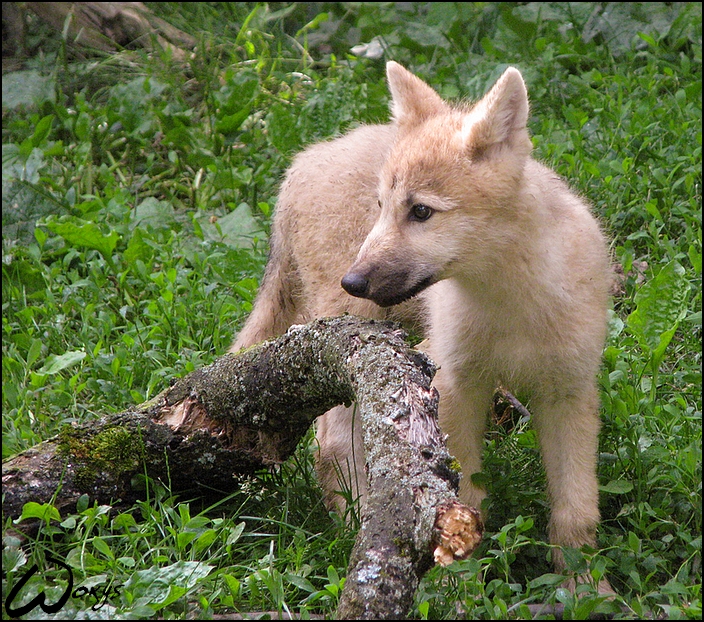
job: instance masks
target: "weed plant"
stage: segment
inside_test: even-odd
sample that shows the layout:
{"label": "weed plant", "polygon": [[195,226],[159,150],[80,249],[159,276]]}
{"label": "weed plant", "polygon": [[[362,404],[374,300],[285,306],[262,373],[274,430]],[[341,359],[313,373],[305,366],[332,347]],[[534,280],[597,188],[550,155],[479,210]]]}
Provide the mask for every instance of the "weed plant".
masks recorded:
{"label": "weed plant", "polygon": [[[384,60],[399,60],[448,97],[479,98],[509,63],[520,68],[533,101],[530,122],[537,157],[552,166],[591,201],[611,240],[614,261],[621,273],[600,377],[603,425],[599,465],[603,518],[597,550],[565,551],[569,571],[607,577],[621,597],[607,603],[585,584],[578,599],[560,587],[564,577],[552,574],[546,537],[547,509],[536,439],[527,421],[509,419],[491,424],[481,481],[490,489],[490,517],[483,545],[472,559],[429,571],[418,591],[413,616],[423,619],[502,619],[530,617],[529,603],[563,603],[566,618],[581,619],[600,612],[625,617],[701,618],[701,246],[701,4],[692,3],[147,3],[155,13],[198,38],[197,50],[183,62],[169,54],[125,50],[111,56],[79,56],[69,41],[29,22],[30,57],[23,69],[3,78],[3,337],[3,458],[55,435],[63,424],[88,420],[151,398],[170,382],[222,354],[251,308],[266,257],[269,225],[280,179],[293,154],[309,143],[337,135],[361,123],[388,120]],[[27,504],[23,517],[43,520],[39,532],[23,543],[4,521],[3,601],[33,563],[41,570],[26,583],[20,601],[26,603],[43,590],[51,603],[66,589],[66,572],[46,558],[66,560],[80,589],[54,617],[186,618],[241,611],[334,615],[356,524],[326,513],[313,473],[311,434],[289,463],[242,480],[238,492],[214,501],[170,493],[169,482],[146,481],[147,498],[130,509],[96,505],[84,497],[70,516],[48,505]]]}

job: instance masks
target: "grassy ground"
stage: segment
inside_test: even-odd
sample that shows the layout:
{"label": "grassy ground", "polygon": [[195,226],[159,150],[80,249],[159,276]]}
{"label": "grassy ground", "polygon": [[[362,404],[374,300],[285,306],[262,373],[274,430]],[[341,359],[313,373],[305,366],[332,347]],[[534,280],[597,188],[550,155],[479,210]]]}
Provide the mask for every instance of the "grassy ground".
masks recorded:
{"label": "grassy ground", "polygon": [[[3,456],[11,455],[52,435],[66,422],[81,421],[152,398],[171,378],[202,366],[224,351],[251,307],[266,257],[268,228],[278,182],[293,154],[305,145],[363,123],[388,119],[384,60],[401,61],[448,97],[479,97],[509,63],[520,68],[530,89],[535,152],[589,198],[611,238],[613,256],[626,276],[614,307],[601,377],[604,424],[599,465],[603,519],[597,551],[567,552],[570,569],[608,575],[631,616],[701,617],[701,6],[697,3],[492,3],[152,3],[152,8],[175,25],[199,37],[198,51],[183,65],[166,55],[127,51],[107,57],[80,59],[60,38],[32,22],[29,32],[32,55],[22,72],[3,76]],[[306,446],[281,469],[242,480],[241,490],[213,506],[170,494],[168,482],[151,482],[149,499],[124,513],[82,502],[76,513],[51,523],[23,547],[6,533],[3,554],[3,599],[34,562],[42,569],[24,587],[23,603],[43,589],[52,603],[65,589],[66,573],[45,562],[47,554],[66,560],[79,587],[57,616],[98,615],[120,618],[207,616],[231,610],[333,614],[355,532],[323,509]],[[526,618],[528,602],[560,602],[573,619],[607,608],[588,585],[580,600],[562,590],[545,557],[546,504],[534,433],[522,420],[491,427],[484,476],[491,493],[491,516],[484,544],[474,559],[430,571],[417,595],[415,617],[447,620],[464,608],[481,619]]]}

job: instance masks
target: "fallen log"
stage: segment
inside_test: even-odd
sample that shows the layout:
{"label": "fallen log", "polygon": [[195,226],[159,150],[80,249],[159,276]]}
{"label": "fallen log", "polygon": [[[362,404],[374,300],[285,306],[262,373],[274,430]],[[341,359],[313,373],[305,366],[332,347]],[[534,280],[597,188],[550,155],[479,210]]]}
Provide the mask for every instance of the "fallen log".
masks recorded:
{"label": "fallen log", "polygon": [[363,432],[368,474],[368,494],[337,614],[337,619],[400,619],[408,616],[419,580],[434,561],[446,563],[469,556],[481,539],[482,527],[477,511],[459,504],[456,495],[459,476],[437,424],[437,393],[430,384],[436,368],[427,357],[407,345],[396,325],[346,316],[293,327],[284,335],[236,354],[228,354],[181,379],[152,400],[133,409],[78,426],[67,426],[59,435],[3,463],[4,515],[19,516],[24,502],[51,503],[61,510],[70,510],[84,493],[101,503],[138,498],[132,484],[134,477],[145,473],[153,478],[169,479],[172,491],[189,490],[198,482],[227,491],[237,488],[237,475],[280,463],[291,455],[315,418],[338,404],[356,402]]}
{"label": "fallen log", "polygon": [[122,48],[135,47],[170,50],[177,60],[185,59],[187,52],[196,45],[196,39],[171,25],[155,15],[141,2],[27,2],[23,5],[56,30],[65,34],[68,43],[72,45],[99,50],[105,52],[114,52]]}

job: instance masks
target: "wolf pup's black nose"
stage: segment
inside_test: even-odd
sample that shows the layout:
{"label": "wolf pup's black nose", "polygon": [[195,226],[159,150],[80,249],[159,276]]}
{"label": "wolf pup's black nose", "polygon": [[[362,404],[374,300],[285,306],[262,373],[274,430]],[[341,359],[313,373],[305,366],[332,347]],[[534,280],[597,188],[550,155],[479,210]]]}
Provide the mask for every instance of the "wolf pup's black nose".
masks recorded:
{"label": "wolf pup's black nose", "polygon": [[341,285],[348,293],[354,296],[364,298],[366,295],[368,290],[369,284],[368,280],[360,274],[352,272],[349,272],[342,278]]}

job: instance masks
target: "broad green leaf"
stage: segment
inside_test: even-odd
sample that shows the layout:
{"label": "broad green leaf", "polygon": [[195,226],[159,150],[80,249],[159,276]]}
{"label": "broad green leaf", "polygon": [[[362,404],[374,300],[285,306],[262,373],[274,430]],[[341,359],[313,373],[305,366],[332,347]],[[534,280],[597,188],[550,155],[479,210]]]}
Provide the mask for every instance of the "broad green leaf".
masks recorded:
{"label": "broad green leaf", "polygon": [[226,544],[231,545],[238,541],[242,534],[246,525],[245,522],[240,522],[235,526],[229,529],[229,532],[226,539]]}
{"label": "broad green leaf", "polygon": [[219,133],[227,135],[236,132],[248,117],[252,109],[252,106],[248,106],[231,115],[225,115],[221,117],[216,121],[215,128]]}
{"label": "broad green leaf", "polygon": [[622,480],[612,480],[605,485],[599,486],[599,490],[606,493],[613,494],[625,494],[629,492],[633,489],[633,484],[630,482]]}
{"label": "broad green leaf", "polygon": [[148,262],[154,254],[154,251],[152,247],[144,241],[144,236],[141,229],[136,228],[132,234],[123,255],[123,259],[126,265],[133,266],[137,260],[141,260],[143,262]]}
{"label": "broad green leaf", "polygon": [[22,105],[31,106],[46,101],[55,101],[55,77],[44,75],[39,71],[33,69],[4,73],[2,81],[2,103],[3,109],[13,109]]}
{"label": "broad green leaf", "polygon": [[156,601],[166,598],[169,590],[169,586],[177,586],[189,589],[195,585],[198,580],[207,576],[214,567],[202,562],[180,561],[167,566],[161,566],[155,565],[147,569],[134,573],[125,586],[134,591],[139,587],[150,590]]}
{"label": "broad green leaf", "polygon": [[26,555],[21,548],[13,546],[5,546],[2,557],[2,561],[3,573],[7,573],[16,571],[26,565],[27,559]]}
{"label": "broad green leaf", "polygon": [[114,555],[113,552],[109,546],[103,539],[99,537],[95,537],[93,540],[93,544],[97,550],[110,559],[114,559]]}
{"label": "broad green leaf", "polygon": [[139,226],[148,225],[154,228],[158,228],[169,227],[175,221],[173,205],[167,201],[161,201],[153,197],[147,197],[136,206],[129,226],[134,228]]}
{"label": "broad green leaf", "polygon": [[121,513],[114,518],[112,522],[113,528],[122,529],[126,530],[131,528],[136,527],[137,523],[132,515],[128,513]]}
{"label": "broad green leaf", "polygon": [[60,221],[48,220],[46,224],[47,228],[58,234],[69,243],[77,247],[82,247],[98,250],[104,258],[110,262],[112,253],[121,237],[117,232],[113,230],[107,235],[102,232],[100,226],[96,223],[86,221],[76,218],[67,218]]}
{"label": "broad green leaf", "polygon": [[70,351],[58,356],[52,355],[48,356],[44,365],[38,372],[42,374],[52,375],[76,364],[85,358],[86,352],[78,350],[74,351]]}
{"label": "broad green leaf", "polygon": [[60,523],[61,527],[67,530],[74,530],[77,524],[77,521],[75,516],[70,516]]}
{"label": "broad green leaf", "polygon": [[653,350],[652,357],[653,363],[657,368],[664,357],[664,352],[675,334],[680,320],[685,316],[686,309],[682,309],[684,310],[679,318],[671,328],[660,335],[660,341],[657,347]]}
{"label": "broad green leaf", "polygon": [[218,536],[218,532],[213,529],[206,529],[198,538],[193,545],[193,550],[197,552],[203,551],[209,547],[215,540]]}
{"label": "broad green leaf", "polygon": [[177,534],[177,545],[180,550],[184,550],[189,543],[196,538],[197,534],[191,531],[182,531]]}
{"label": "broad green leaf", "polygon": [[641,549],[641,541],[638,537],[634,532],[629,531],[628,536],[628,545],[631,550],[636,553],[639,553]]}
{"label": "broad green leaf", "polygon": [[262,228],[258,221],[253,217],[251,209],[247,203],[241,203],[236,209],[224,216],[217,219],[216,224],[211,223],[209,218],[205,217],[199,220],[205,239],[222,242],[233,248],[248,248],[252,246],[253,238],[256,234],[263,235]]}
{"label": "broad green leaf", "polygon": [[49,503],[41,504],[34,502],[29,502],[24,504],[20,518],[14,520],[15,524],[19,523],[26,519],[39,519],[45,521],[52,519],[60,521],[61,517],[58,509]]}
{"label": "broad green leaf", "polygon": [[[170,585],[164,584],[164,586],[166,593],[164,597],[156,601],[158,604],[151,602],[152,606],[156,606],[159,608],[164,608],[177,600],[186,594],[188,590],[184,587],[176,585]],[[156,583],[151,585],[156,586]]]}
{"label": "broad green leaf", "polygon": [[677,261],[672,261],[663,267],[657,275],[642,286],[635,296],[636,308],[627,318],[626,327],[635,337],[643,350],[649,354],[662,354],[670,341],[679,323],[686,313],[686,306],[689,293],[689,284],[683,267]]}
{"label": "broad green leaf", "polygon": [[221,575],[224,579],[234,599],[240,599],[241,582],[235,577],[229,574]]}
{"label": "broad green leaf", "polygon": [[38,358],[41,353],[42,341],[38,339],[33,339],[27,353],[27,366],[31,367]]}
{"label": "broad green leaf", "polygon": [[317,589],[305,578],[299,575],[288,573],[284,574],[284,579],[298,588],[312,594]]}
{"label": "broad green leaf", "polygon": [[35,127],[33,135],[31,139],[32,141],[33,147],[40,147],[49,135],[53,121],[55,115],[47,115],[40,120]]}
{"label": "broad green leaf", "polygon": [[563,555],[566,567],[570,571],[582,574],[587,571],[587,564],[583,553],[578,549],[566,547],[563,550]]}
{"label": "broad green leaf", "polygon": [[334,586],[338,586],[340,582],[340,578],[338,573],[333,565],[329,565],[327,569],[327,575],[329,583]]}

